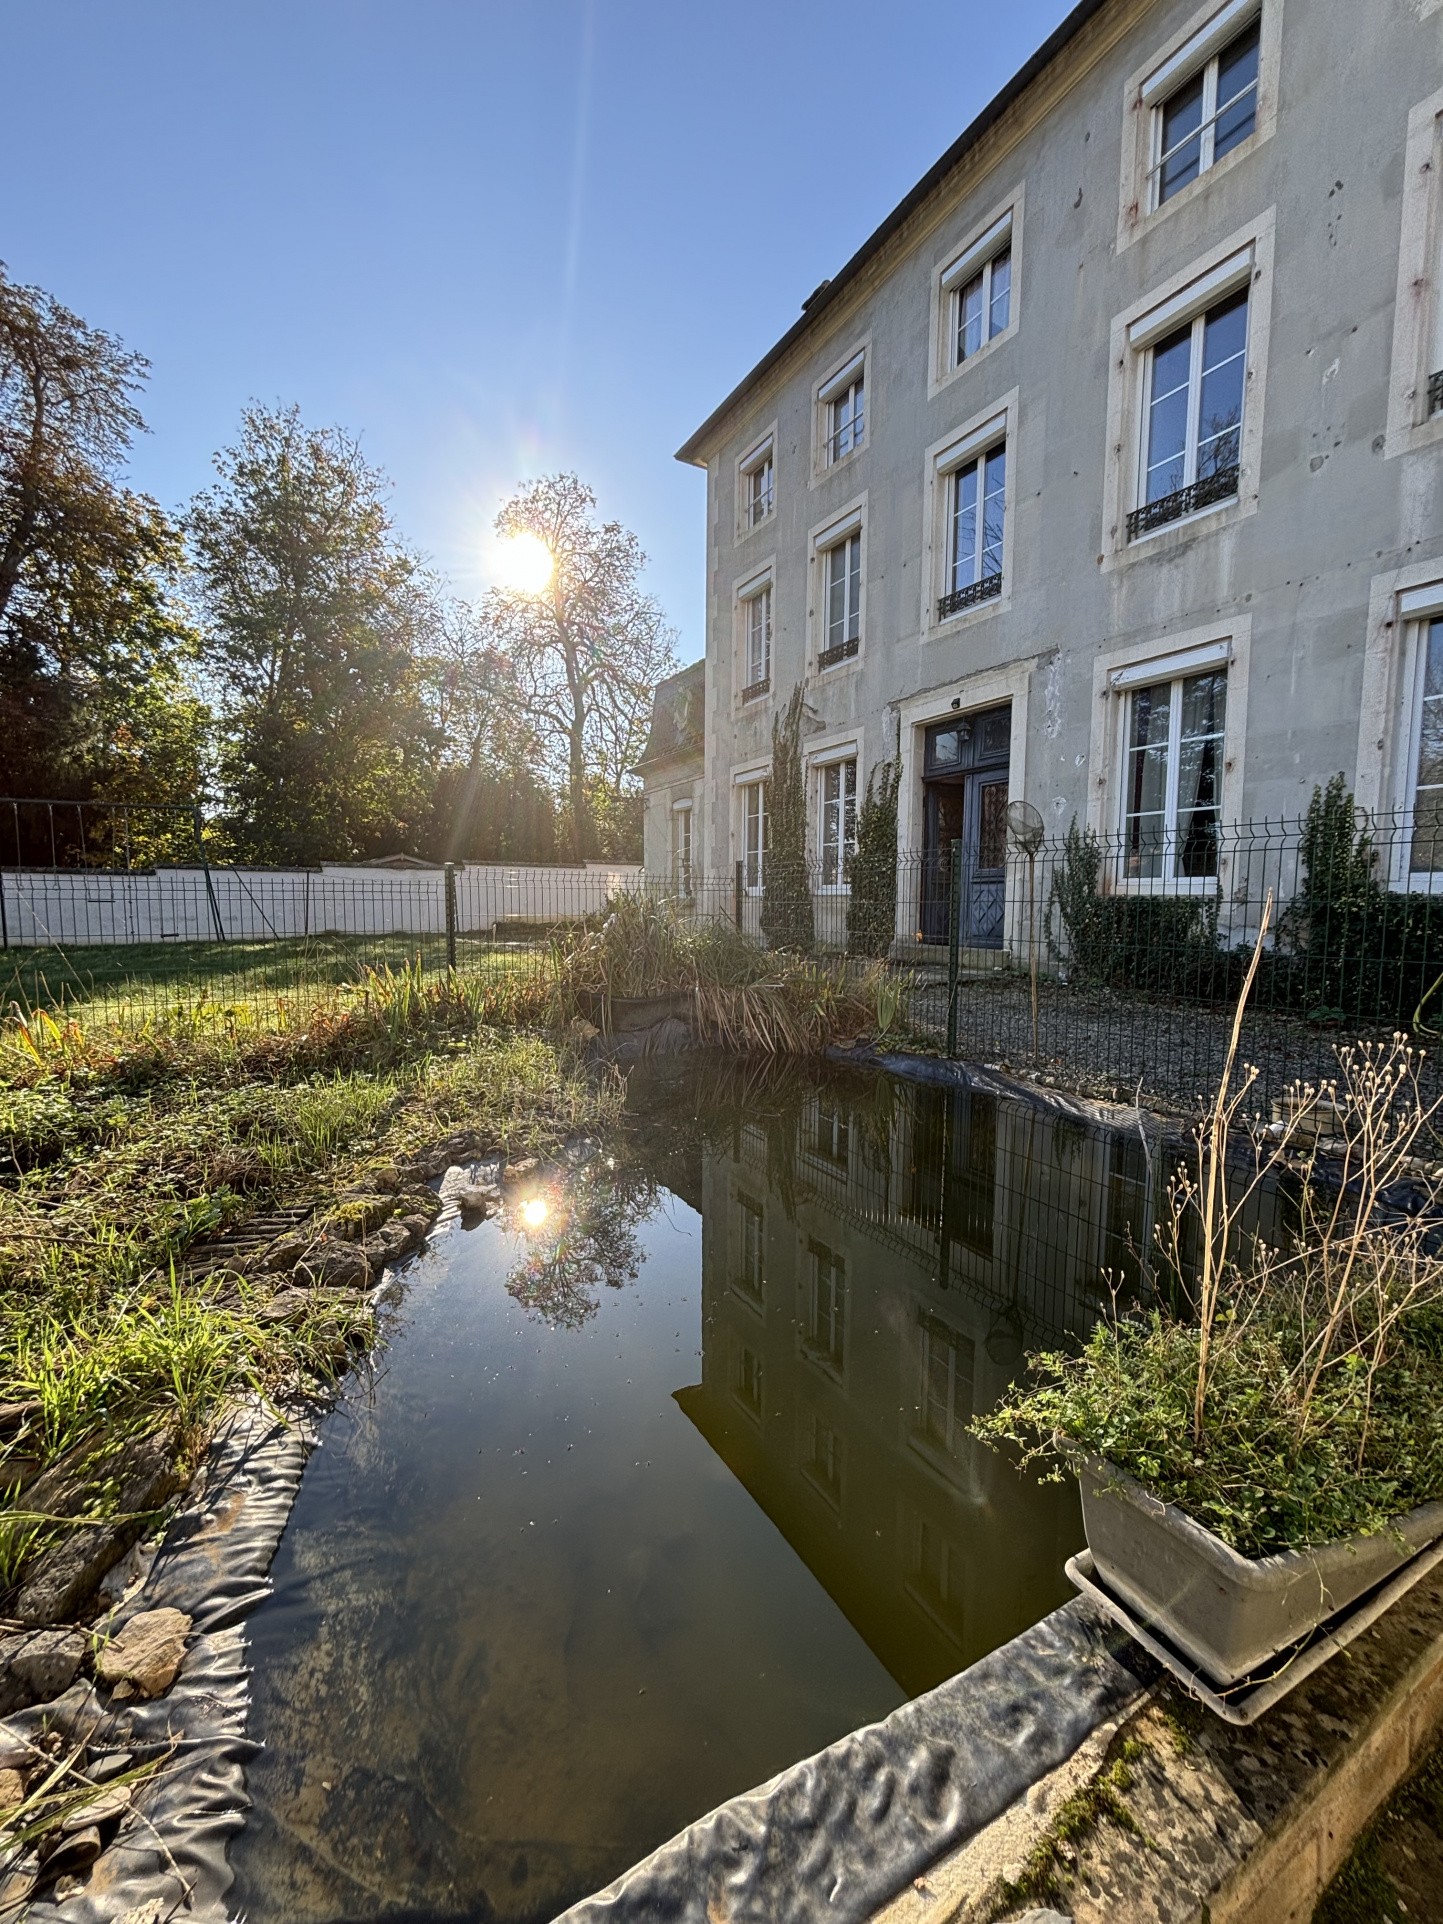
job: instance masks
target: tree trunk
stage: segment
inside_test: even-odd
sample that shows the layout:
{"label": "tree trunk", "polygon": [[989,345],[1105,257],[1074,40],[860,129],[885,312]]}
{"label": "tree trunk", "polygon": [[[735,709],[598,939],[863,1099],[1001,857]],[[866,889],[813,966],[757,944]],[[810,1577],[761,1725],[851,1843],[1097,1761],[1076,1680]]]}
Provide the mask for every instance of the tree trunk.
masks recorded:
{"label": "tree trunk", "polygon": [[584,713],[578,712],[574,717],[569,732],[568,784],[570,805],[572,850],[574,861],[583,862],[591,852],[590,822],[585,783],[584,730]]}

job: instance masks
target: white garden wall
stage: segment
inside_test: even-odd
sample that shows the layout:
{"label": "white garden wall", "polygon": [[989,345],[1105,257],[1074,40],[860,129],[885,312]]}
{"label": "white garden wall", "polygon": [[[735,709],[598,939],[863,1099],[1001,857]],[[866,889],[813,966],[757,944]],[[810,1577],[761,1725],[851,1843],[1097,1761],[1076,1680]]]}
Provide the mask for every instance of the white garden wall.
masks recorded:
{"label": "white garden wall", "polygon": [[[322,935],[441,934],[445,929],[445,879],[443,870],[396,871],[325,864],[316,870],[211,869],[214,913],[201,868],[161,868],[140,872],[4,870],[0,875],[6,938],[15,947],[216,940],[216,913],[226,940],[249,941]],[[462,935],[487,935],[507,919],[542,923],[597,914],[612,895],[641,881],[640,865],[589,864],[577,867],[475,865],[456,869],[457,927]]]}

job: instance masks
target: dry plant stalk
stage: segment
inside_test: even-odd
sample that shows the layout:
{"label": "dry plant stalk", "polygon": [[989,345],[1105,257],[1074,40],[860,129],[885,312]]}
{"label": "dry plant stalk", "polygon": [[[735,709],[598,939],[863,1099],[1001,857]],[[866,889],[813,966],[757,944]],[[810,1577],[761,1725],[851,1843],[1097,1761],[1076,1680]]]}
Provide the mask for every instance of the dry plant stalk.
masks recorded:
{"label": "dry plant stalk", "polygon": [[[1418,1074],[1423,1057],[1400,1032],[1386,1042],[1361,1042],[1336,1048],[1339,1076],[1320,1085],[1296,1084],[1287,1089],[1283,1112],[1244,1182],[1228,1192],[1229,1151],[1243,1102],[1258,1078],[1250,1064],[1234,1089],[1241,1025],[1273,905],[1268,896],[1256,946],[1235,1007],[1224,1067],[1215,1096],[1197,1132],[1197,1174],[1181,1165],[1169,1187],[1169,1212],[1157,1238],[1175,1274],[1183,1277],[1189,1226],[1195,1221],[1200,1245],[1195,1300],[1199,1331],[1192,1425],[1193,1446],[1202,1449],[1209,1388],[1221,1340],[1237,1340],[1256,1320],[1286,1311],[1296,1320],[1296,1358],[1286,1386],[1287,1416],[1299,1449],[1317,1418],[1320,1388],[1328,1372],[1352,1367],[1360,1375],[1364,1417],[1357,1453],[1362,1463],[1379,1375],[1395,1348],[1403,1318],[1424,1306],[1443,1303],[1443,1259],[1430,1249],[1443,1214],[1443,1170],[1425,1168],[1420,1152],[1429,1142],[1443,1099],[1425,1100]],[[1301,1183],[1300,1221],[1290,1244],[1280,1249],[1244,1232],[1244,1221],[1265,1177],[1285,1165]],[[1405,1184],[1412,1206],[1405,1215],[1389,1198]]]}
{"label": "dry plant stalk", "polygon": [[1226,1159],[1231,1126],[1246,1095],[1257,1079],[1257,1067],[1247,1064],[1240,1089],[1231,1089],[1246,1004],[1256,977],[1272,912],[1273,896],[1270,890],[1263,906],[1256,943],[1235,1006],[1223,1068],[1212,1106],[1199,1134],[1201,1193],[1197,1200],[1202,1226],[1201,1272],[1199,1282],[1200,1335],[1193,1415],[1194,1446],[1201,1444],[1212,1344],[1223,1277],[1227,1270],[1230,1235],[1235,1219],[1226,1197]]}

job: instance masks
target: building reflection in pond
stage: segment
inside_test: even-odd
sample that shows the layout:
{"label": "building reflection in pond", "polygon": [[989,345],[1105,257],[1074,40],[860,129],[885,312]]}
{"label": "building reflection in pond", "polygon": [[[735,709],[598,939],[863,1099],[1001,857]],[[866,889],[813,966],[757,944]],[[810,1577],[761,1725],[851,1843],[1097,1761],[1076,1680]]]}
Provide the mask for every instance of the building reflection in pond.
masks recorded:
{"label": "building reflection in pond", "polygon": [[972,1414],[995,1403],[1027,1348],[1082,1336],[1106,1300],[1105,1272],[1130,1280],[1152,1235],[1157,1181],[1142,1141],[1092,1130],[1056,1113],[959,1087],[908,1086],[878,1079],[875,1084],[821,1084],[790,1100],[752,1089],[728,1131],[707,1130],[700,1154],[703,1317],[702,1381],[678,1392],[677,1402],[825,1586],[903,1688],[916,1693],[984,1654],[1070,1594],[1061,1565],[1082,1540],[1074,1490],[1021,1475],[966,1435]]}

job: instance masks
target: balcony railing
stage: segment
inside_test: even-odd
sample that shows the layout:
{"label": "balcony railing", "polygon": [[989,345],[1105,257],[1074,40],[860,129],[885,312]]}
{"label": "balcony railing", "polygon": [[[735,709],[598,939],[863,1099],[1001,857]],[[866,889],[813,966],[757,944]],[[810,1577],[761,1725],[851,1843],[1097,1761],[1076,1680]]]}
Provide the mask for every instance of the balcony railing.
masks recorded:
{"label": "balcony railing", "polygon": [[765,676],[744,687],[741,693],[741,700],[743,704],[759,699],[770,691],[771,684],[769,676]]}
{"label": "balcony railing", "polygon": [[1158,528],[1181,519],[1210,505],[1236,497],[1239,491],[1240,465],[1233,464],[1130,512],[1127,518],[1127,540],[1131,541]]}
{"label": "balcony railing", "polygon": [[817,658],[818,669],[823,671],[857,655],[859,650],[859,641],[855,637],[821,651]]}
{"label": "balcony railing", "polygon": [[1443,369],[1430,373],[1427,390],[1428,412],[1429,417],[1443,409]]}
{"label": "balcony railing", "polygon": [[940,596],[937,605],[937,619],[941,621],[964,610],[1001,595],[1002,587],[1002,576],[1000,572],[982,576],[979,580]]}

